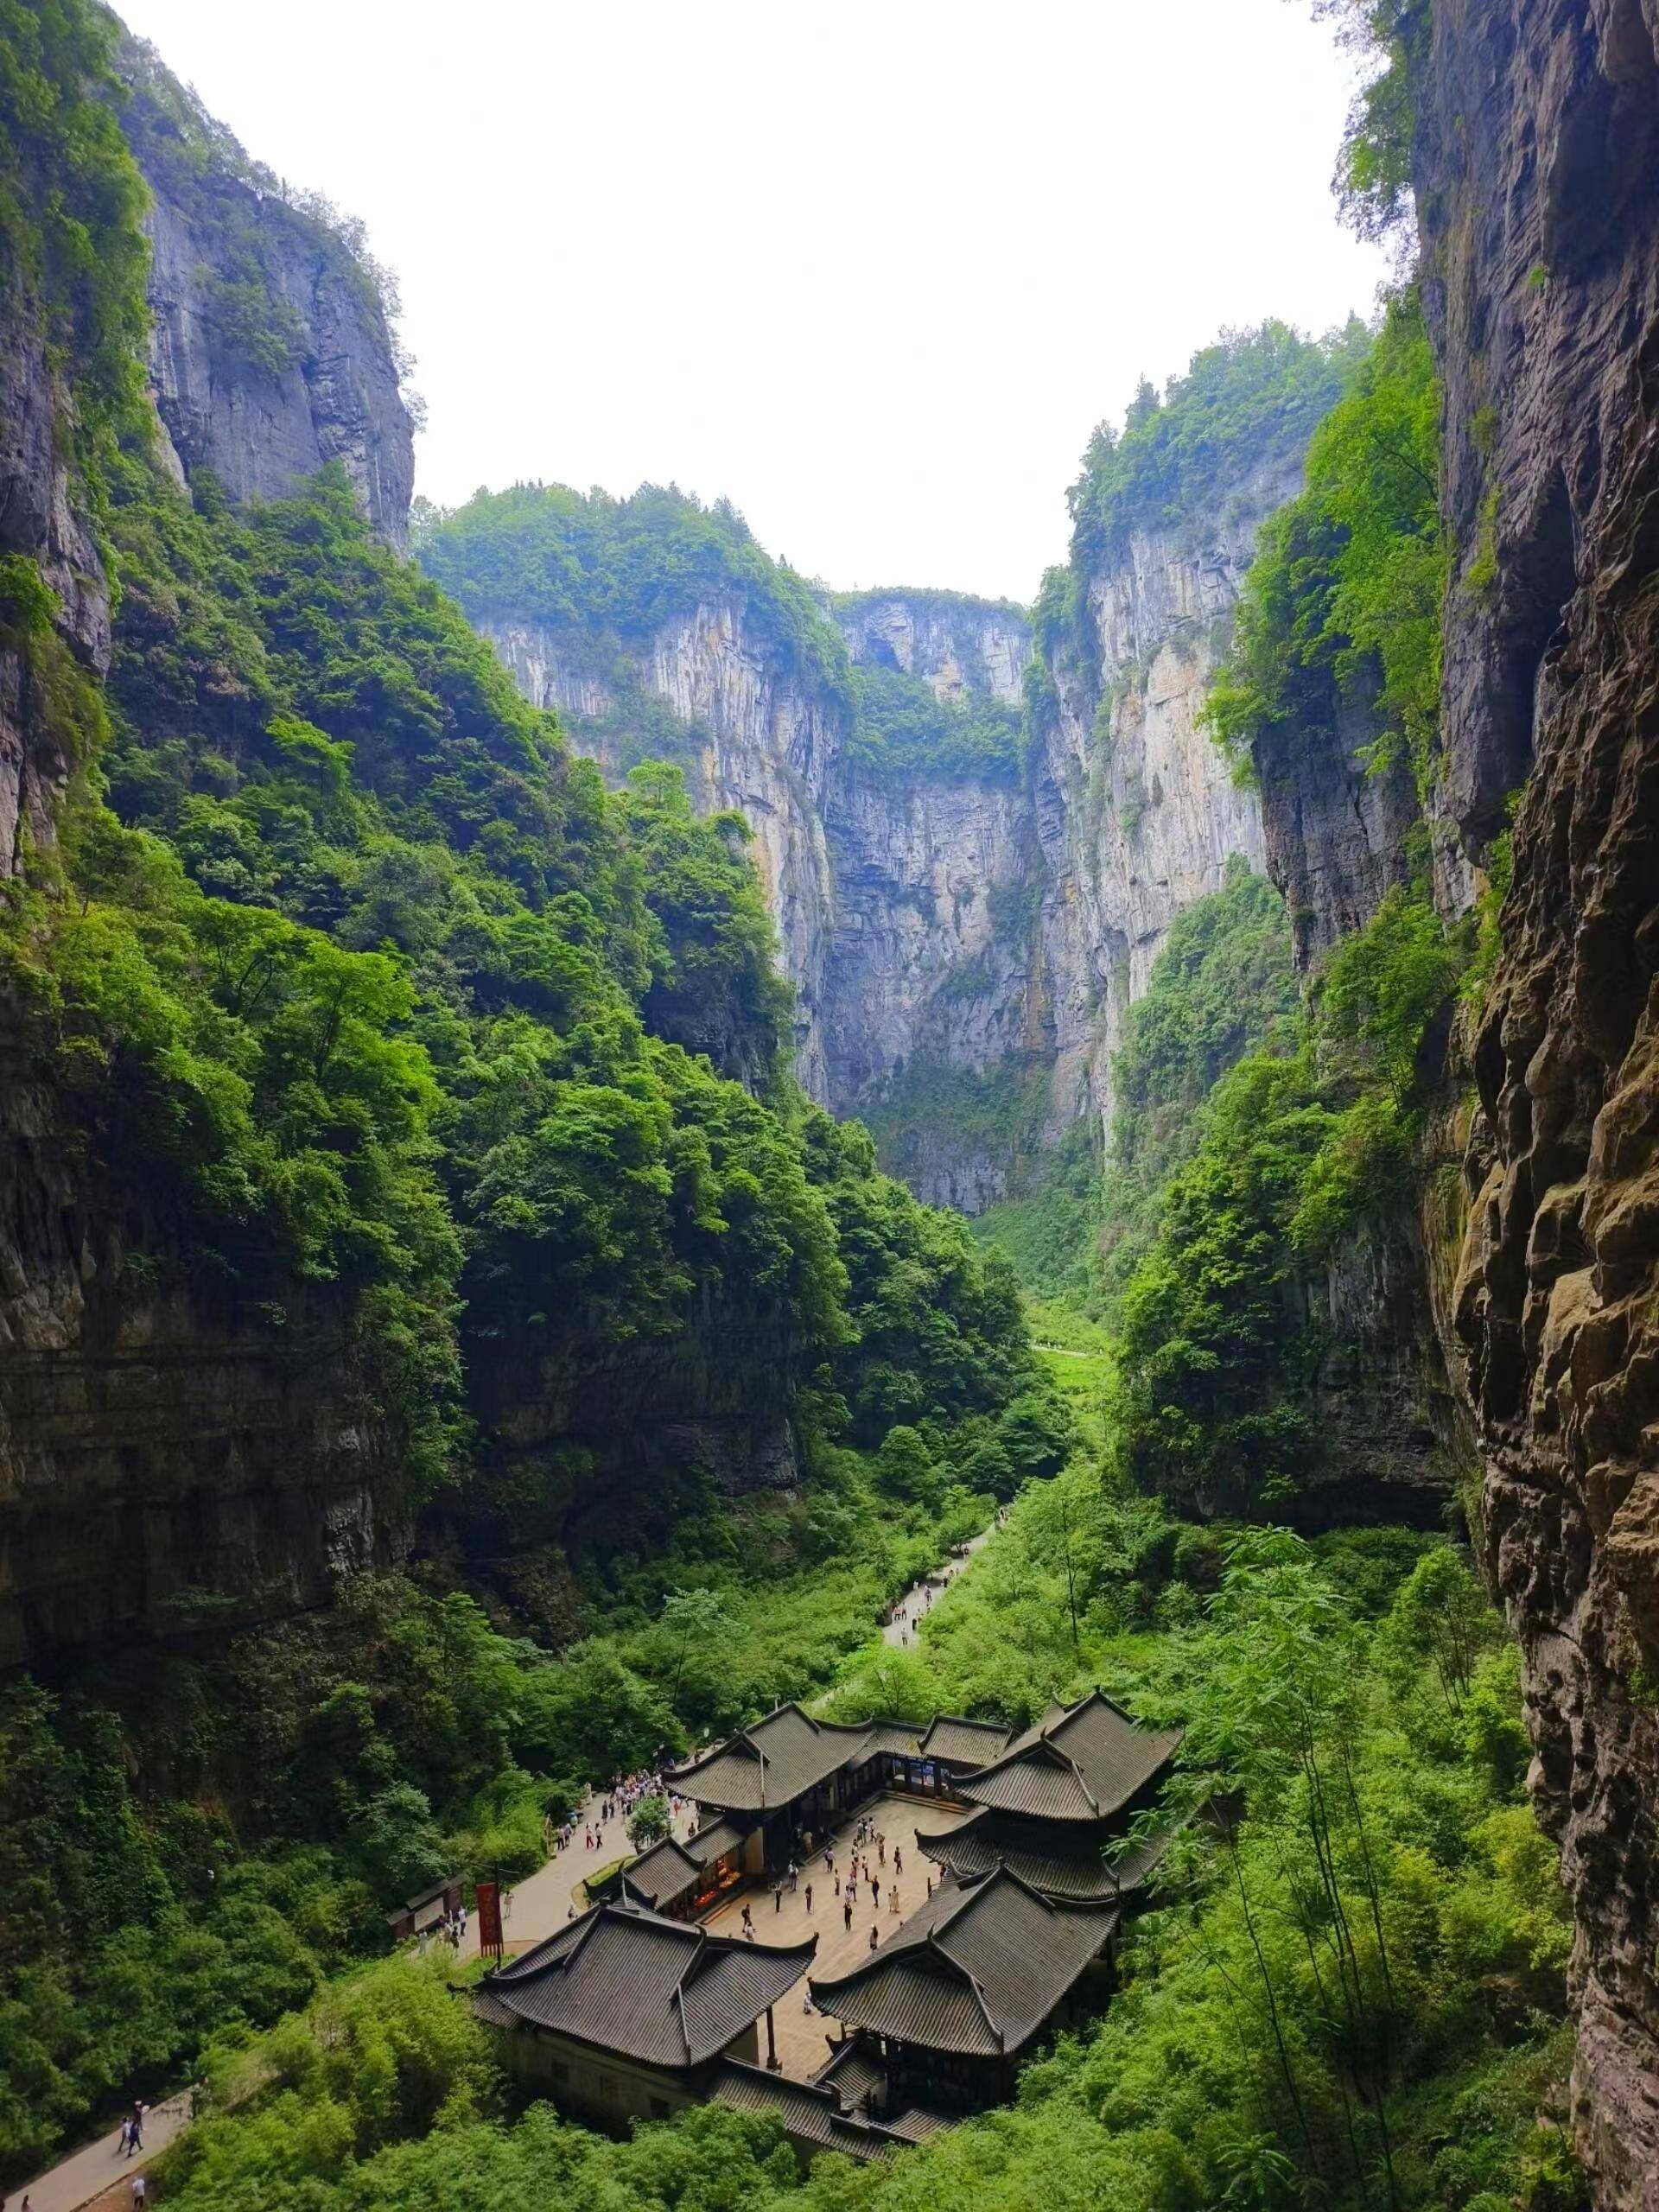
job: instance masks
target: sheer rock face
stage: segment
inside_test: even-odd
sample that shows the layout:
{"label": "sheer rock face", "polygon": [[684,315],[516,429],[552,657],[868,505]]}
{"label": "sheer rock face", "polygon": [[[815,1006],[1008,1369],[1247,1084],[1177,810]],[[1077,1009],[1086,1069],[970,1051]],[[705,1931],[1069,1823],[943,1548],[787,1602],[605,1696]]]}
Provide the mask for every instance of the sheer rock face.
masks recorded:
{"label": "sheer rock face", "polygon": [[594,652],[591,643],[519,615],[480,620],[528,700],[559,711],[577,748],[592,753],[615,782],[640,758],[664,747],[637,744],[627,729],[617,662],[625,660],[629,680],[671,708],[679,724],[672,756],[686,768],[692,799],[701,810],[737,810],[753,832],[753,854],[778,931],[783,968],[797,991],[798,1073],[810,1094],[821,1099],[830,1091],[823,1038],[825,959],[834,931],[835,887],[824,824],[823,797],[830,770],[845,735],[844,704],[782,659],[752,628],[741,601],[726,597],[666,624],[633,655]]}
{"label": "sheer rock face", "polygon": [[[397,1471],[401,1436],[383,1414],[336,1300],[288,1281],[266,1286],[285,1306],[281,1319],[201,1267],[184,1207],[167,1208],[148,1179],[116,1172],[49,1072],[16,1005],[0,1002],[0,1667],[50,1664],[119,1638],[239,1626],[322,1602],[336,1573],[389,1560],[407,1540],[407,1512]],[[110,649],[110,597],[100,555],[66,459],[72,401],[44,344],[42,318],[26,277],[11,270],[0,324],[0,551],[31,556],[56,600],[56,640],[93,677],[105,672]],[[22,654],[0,649],[0,877],[54,840],[71,743]],[[250,488],[285,489],[287,464],[261,477],[255,457]],[[200,456],[223,468],[232,455],[209,440]],[[226,442],[242,432],[225,413],[213,436]]]}
{"label": "sheer rock face", "polygon": [[[32,558],[57,603],[54,626],[60,641],[82,665],[97,674],[107,666],[110,645],[110,595],[96,543],[78,505],[67,456],[70,402],[60,373],[48,359],[43,311],[30,277],[0,244],[0,555]],[[24,655],[0,641],[0,880],[20,872],[28,846],[48,846],[54,837],[55,807],[72,767],[64,734],[51,725],[35,694]]]}
{"label": "sheer rock face", "polygon": [[1503,795],[1532,770],[1515,830],[1514,887],[1503,910],[1503,957],[1479,1024],[1473,1059],[1482,1109],[1467,1150],[1468,1227],[1451,1302],[1484,1465],[1484,1554],[1522,1642],[1536,1804],[1561,1850],[1578,1923],[1572,1981],[1580,2023],[1573,2104],[1580,2143],[1605,2207],[1649,2206],[1659,2164],[1659,11],[1651,0],[1440,0],[1421,96],[1418,194],[1447,401],[1446,499],[1460,573],[1447,623],[1445,810],[1473,849],[1501,823]]}
{"label": "sheer rock face", "polygon": [[663,1545],[710,1481],[729,1495],[795,1488],[802,1473],[791,1414],[804,1348],[767,1300],[734,1301],[707,1290],[677,1335],[645,1344],[567,1336],[550,1351],[545,1330],[530,1328],[468,1345],[469,1397],[480,1424],[479,1480],[441,1511],[475,1562],[509,1586],[512,1560],[549,1543],[569,1556],[622,1548],[638,1550]]}
{"label": "sheer rock face", "polygon": [[[626,683],[591,641],[506,614],[480,621],[531,701],[562,711],[573,740],[619,779],[642,749],[627,718],[627,692],[637,684],[677,715],[692,788],[700,805],[738,808],[747,815],[799,1011],[800,1072],[809,1090],[838,1113],[868,1113],[899,1128],[903,1171],[922,1198],[976,1212],[1004,1192],[1011,1161],[1005,1135],[931,1126],[913,1085],[925,1071],[928,1098],[995,1075],[1046,1075],[1050,1139],[1081,1113],[1108,1116],[1110,1057],[1175,912],[1221,884],[1230,853],[1263,861],[1261,813],[1196,721],[1261,518],[1296,486],[1289,477],[1227,490],[1228,518],[1183,538],[1141,535],[1087,582],[1100,640],[1099,657],[1063,673],[1058,699],[1020,778],[878,767],[858,757],[845,700],[810,683],[753,640],[740,600],[701,607],[626,652]],[[1027,618],[1008,604],[893,590],[825,601],[853,661],[919,676],[946,702],[978,695],[1012,707],[1020,702],[1032,642]],[[1099,699],[1112,691],[1109,737],[1096,722]]]}
{"label": "sheer rock face", "polygon": [[1039,715],[1032,764],[1035,832],[1044,861],[1039,956],[1054,1056],[1049,1135],[1084,1111],[1110,1123],[1110,1069],[1128,1007],[1142,995],[1169,925],[1179,910],[1219,888],[1234,852],[1262,868],[1266,849],[1255,793],[1236,785],[1216,743],[1198,724],[1262,521],[1300,487],[1300,462],[1216,486],[1216,511],[1185,531],[1139,530],[1078,579],[1095,650],[1060,653],[1054,664],[1052,699]]}
{"label": "sheer rock face", "polygon": [[202,1263],[185,1209],[168,1206],[155,1179],[100,1168],[95,1131],[76,1123],[38,1061],[18,1050],[12,1009],[0,1023],[0,1667],[51,1664],[67,1654],[149,1636],[228,1630],[323,1603],[338,1573],[391,1562],[408,1539],[407,1510],[397,1471],[401,1437],[383,1412],[347,1330],[344,1303],[321,1288],[290,1284],[282,1319]]}
{"label": "sheer rock face", "polygon": [[1333,681],[1328,683],[1320,715],[1268,728],[1253,745],[1269,874],[1287,900],[1297,967],[1306,972],[1344,935],[1362,926],[1375,914],[1389,890],[1409,878],[1407,839],[1420,813],[1409,767],[1402,760],[1380,772],[1368,772],[1361,754],[1380,734],[1363,696],[1340,696]]}
{"label": "sheer rock face", "polygon": [[[827,964],[825,1047],[828,1102],[837,1113],[875,1115],[920,1073],[971,1082],[1046,1046],[1033,992],[1030,917],[1036,854],[1027,800],[1018,777],[878,769],[844,752],[827,793],[825,824],[836,883],[834,934]],[[1019,706],[1032,638],[1024,613],[1003,604],[889,593],[836,602],[835,616],[854,664],[896,667],[924,681],[947,704],[983,697],[1006,708]],[[1009,1166],[1006,1148],[924,1111],[899,1108],[896,1165],[924,1198],[975,1214],[1003,1192]]]}
{"label": "sheer rock face", "polygon": [[163,105],[143,89],[150,64],[123,113],[123,126],[154,197],[146,225],[150,238],[151,380],[158,413],[185,477],[209,468],[234,502],[283,497],[327,462],[342,464],[373,527],[396,545],[404,543],[413,480],[412,422],[402,396],[391,336],[372,279],[334,232],[239,176],[219,157],[195,160]]}

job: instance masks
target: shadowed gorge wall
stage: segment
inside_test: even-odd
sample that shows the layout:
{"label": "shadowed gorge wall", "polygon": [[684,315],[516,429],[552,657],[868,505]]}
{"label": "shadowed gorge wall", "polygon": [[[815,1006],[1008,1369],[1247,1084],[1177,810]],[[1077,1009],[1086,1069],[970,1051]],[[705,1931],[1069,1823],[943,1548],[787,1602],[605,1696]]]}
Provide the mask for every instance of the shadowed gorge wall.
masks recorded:
{"label": "shadowed gorge wall", "polygon": [[1659,1199],[1656,1198],[1655,978],[1659,961],[1659,18],[1633,0],[1539,0],[1518,9],[1442,0],[1421,76],[1415,168],[1430,311],[1446,381],[1446,506],[1456,560],[1446,628],[1441,811],[1475,855],[1502,824],[1504,795],[1526,779],[1502,925],[1503,954],[1472,1044],[1479,1104],[1464,1164],[1469,1220],[1452,1305],[1484,1465],[1482,1520],[1487,1567],[1523,1643],[1537,1808],[1562,1852],[1578,1925],[1572,1979],[1580,2021],[1574,2118],[1605,2204],[1646,2204],[1659,2166],[1659,1970],[1656,1969],[1655,1807],[1659,1799],[1659,1476],[1656,1472]]}

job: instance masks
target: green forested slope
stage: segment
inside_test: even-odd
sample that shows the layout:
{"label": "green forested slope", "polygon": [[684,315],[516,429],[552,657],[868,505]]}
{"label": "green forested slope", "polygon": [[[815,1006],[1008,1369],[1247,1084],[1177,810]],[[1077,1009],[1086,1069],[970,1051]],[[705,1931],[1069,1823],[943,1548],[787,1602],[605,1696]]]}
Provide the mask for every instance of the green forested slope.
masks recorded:
{"label": "green forested slope", "polygon": [[[36,561],[7,556],[0,619],[27,669],[31,710],[75,762],[55,829],[0,893],[0,993],[18,1041],[96,1170],[180,1224],[196,1271],[276,1332],[307,1283],[340,1297],[397,1470],[383,1509],[537,1510],[536,1496],[495,1500],[477,1426],[475,1370],[505,1330],[536,1358],[624,1345],[648,1390],[654,1349],[702,1327],[702,1357],[726,1357],[709,1314],[760,1315],[779,1345],[808,1479],[798,1498],[736,1505],[697,1485],[635,1521],[673,1539],[654,1562],[641,1535],[572,1569],[538,1619],[573,1642],[563,1660],[501,1633],[454,1585],[461,1557],[343,1588],[327,1616],[215,1643],[207,1591],[177,1647],[132,1649],[48,1693],[26,1681],[0,1692],[0,1855],[16,1906],[0,1936],[0,2163],[26,2167],[114,2089],[158,2086],[211,2029],[270,2018],[380,1924],[381,1909],[449,1863],[533,1863],[545,1805],[679,1737],[681,1711],[725,1723],[817,1682],[906,1576],[991,1509],[949,1478],[976,1451],[991,1481],[1061,1456],[1068,1421],[1033,1363],[1012,1284],[966,1236],[877,1172],[868,1140],[805,1106],[789,1073],[786,998],[741,822],[696,820],[672,772],[646,772],[614,796],[512,682],[439,587],[372,537],[338,471],[275,505],[234,512],[204,474],[184,493],[162,469],[143,392],[143,191],[111,118],[108,22],[84,0],[0,8],[5,248],[33,282],[59,372],[77,497],[95,521],[117,607],[107,681],[74,658]],[[652,1629],[670,1588],[715,1592],[728,1626],[716,1679]],[[876,1447],[901,1423],[944,1472],[899,1496]],[[741,558],[741,531],[712,521],[698,542],[717,563]],[[579,1452],[547,1473],[550,1485],[615,1479]]]}

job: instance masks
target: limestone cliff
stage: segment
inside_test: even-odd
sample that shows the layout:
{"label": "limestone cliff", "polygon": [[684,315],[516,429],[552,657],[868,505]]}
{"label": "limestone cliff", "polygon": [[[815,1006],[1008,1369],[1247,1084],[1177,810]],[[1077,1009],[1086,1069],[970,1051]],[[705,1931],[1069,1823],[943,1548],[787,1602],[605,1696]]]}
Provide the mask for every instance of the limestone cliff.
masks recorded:
{"label": "limestone cliff", "polygon": [[642,758],[671,757],[683,764],[700,809],[739,810],[750,825],[754,858],[777,925],[783,964],[797,991],[798,1073],[808,1091],[822,1099],[830,1090],[823,1045],[823,969],[833,929],[834,887],[823,825],[823,791],[845,726],[845,702],[798,668],[759,632],[742,598],[728,593],[694,606],[633,647],[522,614],[486,613],[479,620],[532,703],[558,709],[574,744],[594,755],[617,781]]}
{"label": "limestone cliff", "polygon": [[122,63],[131,88],[122,124],[153,196],[146,226],[150,238],[151,380],[159,416],[184,474],[209,468],[233,500],[281,497],[328,461],[343,465],[375,527],[395,543],[404,543],[413,480],[412,423],[399,387],[399,365],[377,274],[346,223],[285,197],[276,178],[250,160],[227,131],[207,115],[147,48],[130,42]]}
{"label": "limestone cliff", "polygon": [[1232,480],[1223,475],[1196,524],[1137,529],[1092,559],[1074,551],[1069,588],[1073,620],[1057,631],[1038,699],[1032,771],[1035,829],[1046,864],[1039,938],[1054,1057],[1050,1128],[1086,1109],[1109,1121],[1111,1058],[1121,1044],[1123,1014],[1140,995],[1174,913],[1220,886],[1229,855],[1237,852],[1259,868],[1265,858],[1259,804],[1253,791],[1235,785],[1219,750],[1198,721],[1262,520],[1300,486],[1300,455],[1263,470],[1245,454]]}
{"label": "limestone cliff", "polygon": [[[409,1541],[409,1503],[400,1469],[402,1441],[343,1298],[276,1268],[240,1288],[212,1258],[187,1198],[151,1162],[122,1161],[73,1086],[60,1080],[26,1007],[9,992],[0,1009],[0,1666],[52,1664],[117,1640],[235,1627],[321,1603],[338,1573],[389,1561]],[[410,486],[410,433],[381,306],[338,238],[234,173],[229,145],[146,56],[127,54],[139,88],[121,113],[152,185],[153,395],[185,468],[210,467],[237,496],[278,493],[327,459],[344,459],[371,513],[390,537],[402,533]],[[0,875],[18,875],[55,838],[59,805],[86,728],[56,657],[96,683],[110,664],[111,595],[77,451],[84,363],[65,344],[27,255],[6,270],[0,331],[0,552],[26,556],[52,596],[50,640],[20,633],[0,603]],[[230,322],[238,315],[242,345],[268,342],[263,366],[235,351]]]}
{"label": "limestone cliff", "polygon": [[754,593],[731,587],[632,636],[607,620],[548,613],[468,588],[439,543],[427,552],[536,702],[558,708],[574,740],[616,778],[652,755],[680,760],[702,806],[736,808],[747,817],[798,1005],[802,1080],[835,1110],[869,1119],[887,1161],[925,1198],[977,1212],[1077,1116],[1108,1116],[1110,1058],[1173,914],[1220,883],[1229,854],[1263,857],[1257,801],[1236,786],[1197,716],[1261,518],[1295,486],[1298,454],[1253,471],[1249,454],[1217,482],[1211,510],[1179,531],[1144,531],[1075,579],[1084,624],[1058,652],[1028,714],[1033,633],[1023,609],[949,593],[899,590],[818,596],[825,638],[809,662],[779,649]]}
{"label": "limestone cliff", "polygon": [[1473,1043],[1479,1103],[1465,1159],[1469,1224],[1452,1302],[1484,1468],[1482,1536],[1489,1570],[1522,1638],[1537,1806],[1561,1852],[1577,1918],[1575,2124],[1603,2205],[1648,2206],[1659,2166],[1659,19],[1650,0],[1440,0],[1418,87],[1417,195],[1446,399],[1445,502],[1458,563],[1446,626],[1443,810],[1464,851],[1476,858],[1501,821],[1504,794],[1528,778],[1514,835],[1514,887],[1502,909],[1503,957]]}
{"label": "limestone cliff", "polygon": [[1397,757],[1382,769],[1368,767],[1364,755],[1380,733],[1361,687],[1341,690],[1326,671],[1319,672],[1319,702],[1313,711],[1262,733],[1253,747],[1268,870],[1286,899],[1297,964],[1306,973],[1345,934],[1361,927],[1376,911],[1388,890],[1409,880],[1408,839],[1421,813],[1408,766]]}
{"label": "limestone cliff", "polygon": [[[96,675],[108,664],[111,595],[71,461],[73,402],[49,332],[49,311],[37,276],[9,234],[0,238],[0,556],[32,563],[54,604],[53,624],[58,640],[80,666]],[[59,719],[45,710],[16,616],[0,589],[0,880],[20,873],[29,845],[42,846],[53,839],[56,805],[72,766],[72,744]]]}
{"label": "limestone cliff", "polygon": [[389,1562],[408,1543],[410,1508],[399,1476],[400,1440],[340,1294],[289,1279],[240,1289],[206,1249],[188,1205],[153,1169],[104,1157],[99,1129],[73,1111],[36,1050],[21,1046],[17,1009],[6,1007],[0,1039],[0,1670],[23,1662],[40,1667],[133,1638],[225,1630],[321,1604],[338,1573]]}
{"label": "limestone cliff", "polygon": [[824,993],[828,1099],[834,1110],[869,1119],[888,1163],[927,1199],[976,1213],[1003,1191],[1010,1166],[1004,1124],[979,1127],[960,1110],[963,1092],[1006,1084],[1045,1043],[1033,990],[1027,919],[1037,855],[1020,759],[1024,742],[1018,719],[1032,636],[1023,609],[941,592],[842,594],[828,603],[855,671],[896,671],[946,707],[969,712],[976,702],[1007,718],[1008,757],[912,761],[896,745],[874,746],[858,719],[826,794],[825,825],[836,887],[835,930]]}

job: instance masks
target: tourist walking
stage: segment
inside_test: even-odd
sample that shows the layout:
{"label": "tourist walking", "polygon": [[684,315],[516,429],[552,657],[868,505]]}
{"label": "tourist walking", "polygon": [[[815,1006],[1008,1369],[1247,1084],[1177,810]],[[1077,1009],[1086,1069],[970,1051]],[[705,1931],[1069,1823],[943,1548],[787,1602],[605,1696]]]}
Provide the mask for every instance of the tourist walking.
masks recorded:
{"label": "tourist walking", "polygon": [[804,1893],[805,1911],[810,1916],[812,1912],[813,1905],[813,1885],[810,1880],[805,1885]]}
{"label": "tourist walking", "polygon": [[844,1929],[846,1932],[850,1933],[854,1913],[854,1905],[849,1896],[843,1906]]}

